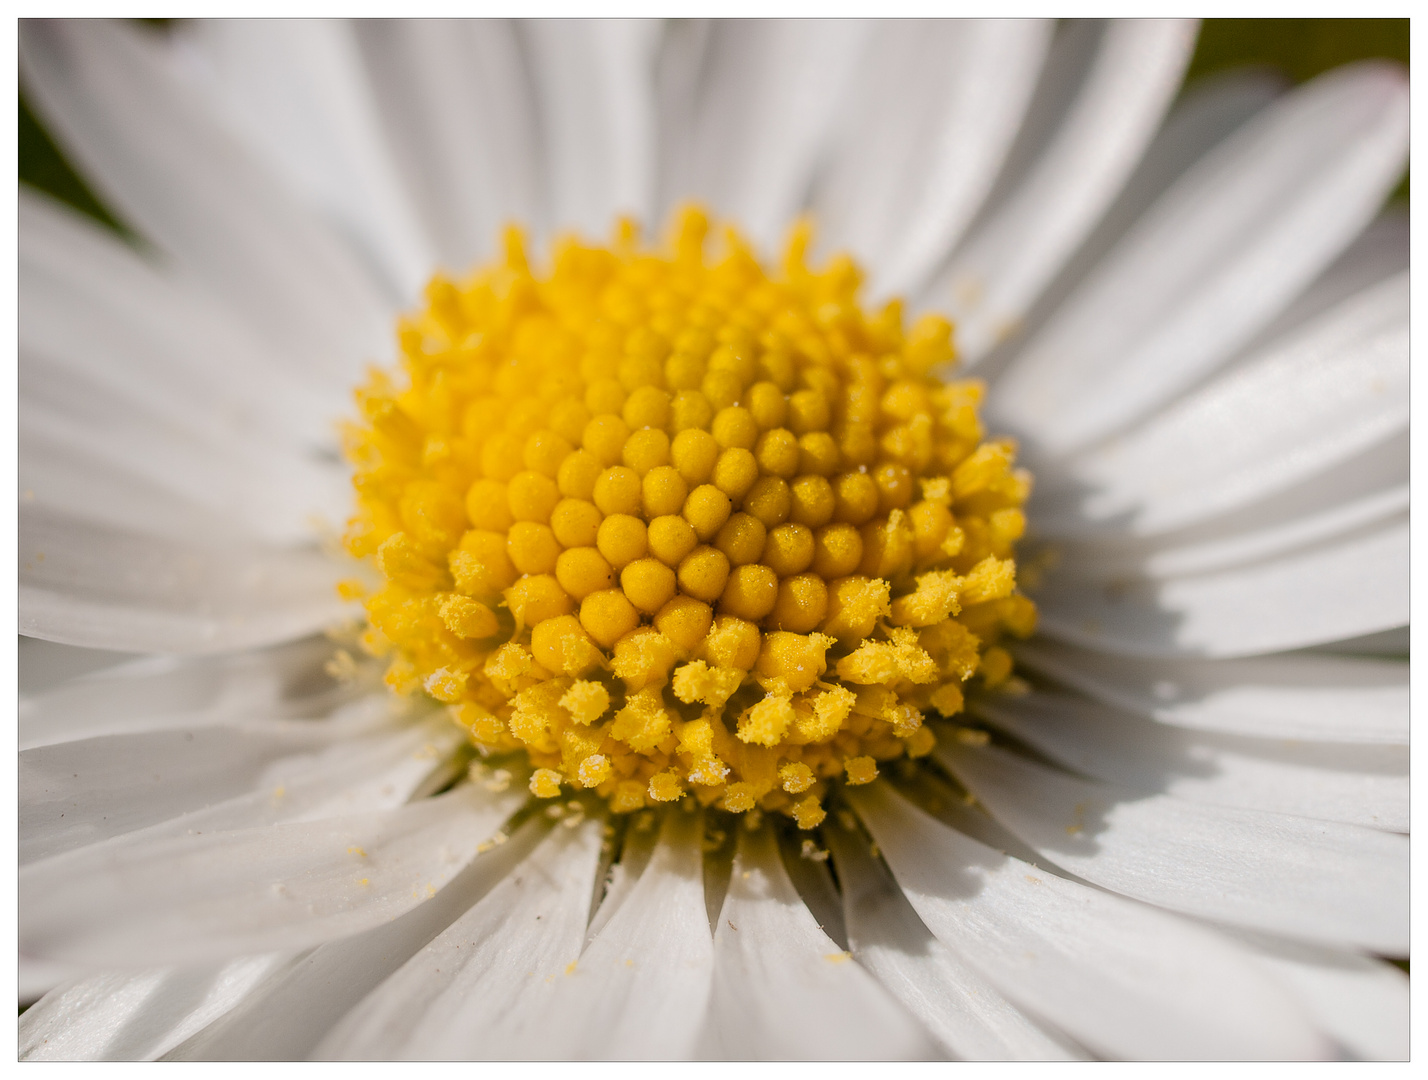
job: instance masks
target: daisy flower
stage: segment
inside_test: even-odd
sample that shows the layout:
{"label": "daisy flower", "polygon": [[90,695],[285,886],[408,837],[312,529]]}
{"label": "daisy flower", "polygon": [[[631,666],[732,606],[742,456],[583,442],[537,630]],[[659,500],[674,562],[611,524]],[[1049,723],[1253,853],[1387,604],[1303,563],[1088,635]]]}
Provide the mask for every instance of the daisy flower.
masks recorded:
{"label": "daisy flower", "polygon": [[30,101],[128,232],[122,238],[27,190],[19,206],[20,712],[20,1056],[66,1058],[1273,1058],[1406,1056],[1408,918],[1407,667],[1407,602],[1407,217],[1380,211],[1406,163],[1408,94],[1402,69],[1364,62],[1288,91],[1267,75],[1230,75],[1177,94],[1197,31],[1175,22],[193,23],[163,33],[95,22],[21,25],[20,72]]}

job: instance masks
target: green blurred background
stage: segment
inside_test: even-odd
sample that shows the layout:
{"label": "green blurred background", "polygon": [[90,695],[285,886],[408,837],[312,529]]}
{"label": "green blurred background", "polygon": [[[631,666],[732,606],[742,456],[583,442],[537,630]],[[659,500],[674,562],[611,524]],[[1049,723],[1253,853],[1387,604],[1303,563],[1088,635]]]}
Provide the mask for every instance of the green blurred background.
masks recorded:
{"label": "green blurred background", "polygon": [[[1330,68],[1355,60],[1380,56],[1409,64],[1409,19],[1209,19],[1203,23],[1187,82],[1217,71],[1248,65],[1263,65],[1277,68],[1294,82],[1302,82]],[[19,180],[56,196],[121,232],[125,231],[68,164],[29,109],[22,93],[19,99]],[[1408,200],[1408,179],[1406,173],[1393,198]]]}

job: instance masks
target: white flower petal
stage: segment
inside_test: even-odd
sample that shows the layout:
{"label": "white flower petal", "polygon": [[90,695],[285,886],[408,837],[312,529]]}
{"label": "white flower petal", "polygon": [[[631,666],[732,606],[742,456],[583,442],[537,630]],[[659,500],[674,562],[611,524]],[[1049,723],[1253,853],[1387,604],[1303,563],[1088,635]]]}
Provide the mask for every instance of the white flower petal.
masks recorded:
{"label": "white flower petal", "polygon": [[1347,944],[1403,955],[1408,943],[1408,840],[1404,836],[1333,822],[1185,801],[1170,796],[1078,779],[993,747],[976,750],[944,743],[936,756],[1003,824],[1049,860],[1090,882],[1167,908],[1230,924],[1331,944]]}
{"label": "white flower petal", "polygon": [[251,722],[240,725],[101,737],[22,751],[19,762],[20,864],[24,864],[144,829],[147,836],[192,834],[381,809],[400,805],[459,743],[456,727],[440,714],[404,730],[371,732],[370,720],[358,715],[355,723],[336,721]]}
{"label": "white flower petal", "polygon": [[1353,745],[1258,739],[1178,729],[1132,716],[1107,706],[1064,695],[1036,692],[1023,696],[989,696],[973,702],[972,709],[1056,761],[1087,776],[1137,790],[1159,792],[1179,798],[1349,823],[1396,832],[1409,831],[1409,759],[1407,746]]}
{"label": "white flower petal", "polygon": [[307,947],[386,922],[431,897],[470,861],[477,849],[524,798],[524,792],[494,796],[472,785],[440,797],[422,800],[391,811],[198,835],[115,841],[32,864],[20,873],[21,951],[33,957],[109,966],[198,963],[210,958]]}
{"label": "white flower petal", "polygon": [[[119,476],[127,489],[155,493],[144,501],[178,505],[161,520],[173,537],[209,540],[223,535],[280,545],[309,543],[314,539],[314,522],[339,523],[345,502],[351,499],[340,468],[296,450],[211,432],[196,434],[190,424],[208,413],[187,410],[178,417],[163,415],[162,402],[130,390],[118,392],[91,379],[81,370],[24,342],[19,372],[21,449],[24,456],[27,502],[137,532],[160,533],[161,523],[145,524],[140,515],[114,507],[115,498],[94,493],[96,482],[87,475],[94,468]],[[36,460],[53,448],[60,456]],[[22,303],[31,290],[21,287]]]}
{"label": "white flower petal", "polygon": [[1327,1049],[1293,1003],[1232,942],[1196,924],[1061,878],[980,844],[922,814],[881,782],[848,791],[910,903],[931,931],[1017,1004],[1047,1019],[1097,1053],[1135,1059],[1297,1058],[1321,1056]]}
{"label": "white flower petal", "polygon": [[1251,737],[1353,743],[1407,745],[1409,736],[1408,664],[1380,660],[1303,654],[1213,661],[1187,659],[1152,660],[1114,656],[1084,650],[1041,638],[1014,646],[1017,661],[1108,704],[1170,725]]}
{"label": "white flower petal", "polygon": [[224,544],[149,535],[109,527],[30,504],[20,516],[19,632],[69,644],[126,651],[206,653],[256,647],[304,636],[339,621],[350,608],[334,592],[343,567],[314,549],[265,546],[235,538]]}
{"label": "white flower petal", "polygon": [[978,225],[924,302],[935,309],[947,307],[958,326],[958,347],[965,362],[974,363],[1010,333],[1117,194],[1152,138],[1177,88],[1195,41],[1195,23],[1125,19],[1104,28],[1094,61],[1056,133],[1014,192]]}
{"label": "white flower petal", "polygon": [[660,27],[654,20],[534,20],[519,27],[528,45],[544,134],[552,224],[556,229],[576,227],[592,237],[607,235],[613,216],[626,213],[648,222],[653,206],[655,178],[655,133],[654,74]]}
{"label": "white flower petal", "polygon": [[1408,1060],[1410,1051],[1410,1000],[1408,976],[1386,962],[1356,954],[1305,945],[1280,938],[1245,935],[1246,943],[1257,952],[1257,959],[1271,970],[1307,1008],[1321,1030],[1337,1040],[1350,1055],[1367,1060]]}
{"label": "white flower petal", "polygon": [[287,959],[276,954],[235,960],[212,968],[149,971],[133,974],[104,974],[58,987],[19,1017],[18,1055],[21,1060],[155,1060],[236,1006],[269,974]]}
{"label": "white flower petal", "polygon": [[[652,817],[637,819],[625,828],[618,860],[613,862],[608,871],[608,883],[586,930],[584,947],[589,947],[634,889],[654,853],[661,835]],[[648,822],[649,828],[641,827],[642,822]]]}
{"label": "white flower petal", "polygon": [[388,339],[391,305],[337,239],[285,195],[236,140],[225,136],[201,100],[165,71],[155,48],[135,29],[93,21],[46,23],[30,21],[21,28],[21,67],[32,102],[98,191],[125,221],[188,267],[249,320],[251,326],[286,357],[334,380],[340,388],[356,382],[362,366]]}
{"label": "white flower petal", "polygon": [[1115,528],[1141,535],[1164,533],[1264,499],[1380,443],[1408,425],[1409,284],[1406,272],[1360,293],[1255,360],[1204,387],[1130,433],[1069,463],[1069,481],[1092,489],[1072,507],[1051,505],[1038,513],[1038,526],[1053,534],[1075,524],[1057,521],[1069,515],[1096,523],[1116,519]]}
{"label": "white flower petal", "polygon": [[418,297],[434,262],[428,240],[406,196],[381,129],[377,108],[351,25],[343,21],[308,19],[213,19],[182,23],[174,32],[174,64],[212,95],[234,131],[292,188],[329,215],[360,245],[392,294],[407,304]]}
{"label": "white flower petal", "polygon": [[171,1060],[293,1060],[309,1057],[326,1034],[369,994],[508,876],[543,835],[539,824],[516,832],[507,843],[492,846],[472,860],[445,888],[404,914],[358,934],[328,941],[291,962],[227,1015],[168,1054]]}
{"label": "white flower petal", "polygon": [[1074,563],[1050,573],[1032,594],[1040,607],[1042,631],[1056,639],[1135,657],[1237,657],[1295,649],[1407,625],[1409,621],[1409,527],[1405,514],[1390,519],[1324,543],[1257,562],[1206,573],[1154,580],[1130,576],[1109,582],[1076,576]]}
{"label": "white flower petal", "polygon": [[[1164,579],[1215,571],[1274,557],[1402,516],[1410,507],[1411,489],[1407,481],[1408,455],[1400,452],[1395,471],[1402,474],[1401,482],[1379,489],[1366,476],[1359,497],[1332,499],[1334,483],[1325,494],[1316,493],[1317,482],[1300,486],[1299,491],[1326,507],[1287,519],[1273,520],[1284,511],[1287,500],[1272,508],[1260,503],[1252,517],[1260,518],[1247,530],[1217,527],[1223,522],[1212,522],[1210,527],[1147,544],[1061,544],[1062,565],[1074,564],[1077,575],[1111,581],[1124,577],[1131,566],[1149,578]],[[1237,527],[1252,515],[1241,514]],[[1357,463],[1364,463],[1373,454],[1361,456]],[[1396,451],[1403,440],[1391,440]],[[1213,531],[1219,535],[1202,540]]]}
{"label": "white flower petal", "polygon": [[[1137,166],[1087,236],[1041,292],[1017,329],[1017,337],[1030,341],[1151,206],[1189,169],[1283,92],[1288,82],[1269,68],[1243,68],[1197,78],[1182,89]],[[990,364],[1016,353],[1020,340],[1008,340]]]}
{"label": "white flower petal", "polygon": [[[59,644],[21,635],[18,639],[17,662],[20,712],[24,713],[27,702],[44,698],[57,688],[69,683],[119,668],[133,662],[132,655],[106,650],[95,650]],[[19,725],[20,750],[26,748],[28,735],[23,722]]]}
{"label": "white flower petal", "polygon": [[515,221],[539,230],[545,221],[538,125],[534,95],[513,23],[503,20],[423,20],[359,21],[354,28],[398,170],[438,255],[448,271],[464,275],[478,259],[494,254],[502,226]]}
{"label": "white flower petal", "polygon": [[[253,333],[220,294],[213,294],[183,268],[151,261],[92,220],[49,198],[22,186],[18,200],[18,264],[22,280],[42,307],[20,306],[20,338],[117,389],[142,387],[142,397],[196,408],[207,425],[223,433],[255,430],[260,438],[305,446],[331,446],[330,421],[347,407],[347,385],[334,388]],[[225,403],[222,412],[213,409],[215,399]]]}
{"label": "white flower petal", "polygon": [[1336,259],[1245,347],[1242,356],[1254,356],[1272,343],[1296,333],[1300,327],[1351,298],[1409,269],[1410,237],[1409,219],[1406,205],[1390,202]]}
{"label": "white flower petal", "polygon": [[1064,453],[1103,437],[1155,407],[1228,358],[1311,281],[1371,219],[1401,173],[1407,146],[1407,89],[1401,71],[1389,65],[1365,64],[1331,73],[1283,99],[1237,133],[1177,183],[1131,231],[1103,265],[1015,361],[999,385],[992,413],[996,420],[1032,437],[1046,453]]}
{"label": "white flower petal", "polygon": [[313,1056],[349,1060],[545,1059],[545,1034],[558,1019],[547,1007],[557,983],[581,953],[600,853],[603,819],[589,819],[576,828],[557,827],[539,847],[476,904],[363,1000],[324,1040]]}
{"label": "white flower petal", "polygon": [[872,973],[935,1036],[947,1052],[963,1060],[1080,1060],[1086,1055],[1060,1037],[1052,1037],[1006,999],[930,933],[880,863],[871,858],[861,837],[837,827],[825,827],[823,836],[832,849],[842,889],[851,948],[858,962]]}
{"label": "white flower petal", "polygon": [[839,116],[848,81],[864,53],[870,28],[864,21],[851,19],[808,20],[768,19],[719,21],[710,27],[701,56],[701,87],[684,122],[691,130],[687,152],[670,161],[665,197],[671,200],[696,197],[707,201],[715,212],[739,224],[740,229],[767,253],[783,242],[783,232],[800,208]]}
{"label": "white flower petal", "polygon": [[703,1050],[721,1059],[748,1060],[884,1060],[923,1059],[938,1052],[926,1033],[855,961],[818,927],[785,872],[775,838],[767,828],[753,833],[741,828],[731,878],[714,937],[715,958],[714,983]]}
{"label": "white flower petal", "polygon": [[917,288],[958,239],[991,188],[1019,126],[1041,69],[1053,27],[1049,20],[897,21],[877,23],[850,92],[850,114],[829,162],[821,168],[813,209],[826,247],[852,251],[869,271],[877,298]]}
{"label": "white flower petal", "polygon": [[310,638],[262,651],[233,653],[210,658],[148,657],[123,663],[31,696],[22,695],[18,708],[19,750],[97,736],[238,723],[253,718],[281,719],[319,715],[352,696],[356,688],[340,687],[321,670],[335,649],[325,638]]}
{"label": "white flower petal", "polygon": [[554,1060],[669,1059],[689,1057],[695,1046],[710,992],[713,954],[702,881],[702,815],[667,811],[658,847],[634,889],[580,959],[575,969],[559,977],[547,1014],[561,1019],[543,1032],[540,1055]]}

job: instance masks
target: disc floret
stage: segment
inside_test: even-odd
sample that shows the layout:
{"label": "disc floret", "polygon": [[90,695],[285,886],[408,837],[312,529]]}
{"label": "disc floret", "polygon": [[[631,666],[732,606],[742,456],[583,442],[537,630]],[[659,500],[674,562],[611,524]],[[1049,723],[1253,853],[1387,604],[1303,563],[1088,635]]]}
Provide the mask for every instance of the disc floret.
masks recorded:
{"label": "disc floret", "polygon": [[845,256],[816,271],[807,264],[808,227],[795,228],[779,272],[765,272],[740,234],[728,228],[712,254],[706,214],[691,208],[680,215],[667,251],[643,248],[627,222],[608,248],[561,240],[547,274],[531,270],[521,232],[508,230],[503,259],[460,284],[438,276],[427,287],[425,308],[400,324],[401,376],[374,370],[356,395],[362,419],[345,431],[358,502],[344,541],[351,554],[375,564],[383,583],[366,597],[368,651],[390,657],[386,680],[397,693],[425,692],[443,703],[483,753],[525,753],[537,797],[591,788],[620,813],[689,797],[728,811],[783,810],[805,829],[820,823],[830,783],[872,781],[882,761],[926,755],[936,742],[924,715],[958,713],[966,680],[1005,681],[1012,666],[998,639],[1032,631],[1036,608],[1017,591],[1012,546],[1022,533],[1030,476],[1014,467],[1014,444],[983,438],[979,381],[938,382],[928,372],[953,360],[950,324],[931,315],[906,328],[898,301],[867,314],[856,303],[861,273]]}

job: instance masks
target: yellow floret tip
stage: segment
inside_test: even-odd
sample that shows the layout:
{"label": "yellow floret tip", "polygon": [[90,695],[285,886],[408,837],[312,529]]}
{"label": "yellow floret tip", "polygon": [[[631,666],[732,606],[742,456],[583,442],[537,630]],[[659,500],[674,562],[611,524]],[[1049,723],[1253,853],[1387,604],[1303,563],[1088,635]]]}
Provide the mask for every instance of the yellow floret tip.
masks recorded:
{"label": "yellow floret tip", "polygon": [[442,703],[485,759],[522,755],[533,795],[554,799],[565,785],[594,792],[620,814],[687,798],[732,812],[781,811],[806,830],[822,823],[830,784],[870,782],[884,761],[926,756],[937,740],[922,718],[960,714],[967,679],[991,688],[1009,683],[1013,661],[1002,640],[1032,633],[1037,609],[1018,589],[1013,546],[1024,534],[1031,477],[1015,466],[1015,443],[987,437],[977,413],[984,391],[977,379],[940,383],[928,374],[955,359],[953,326],[932,314],[906,327],[900,302],[867,312],[857,302],[862,274],[845,255],[820,268],[808,264],[812,226],[799,223],[777,268],[764,268],[734,229],[716,246],[706,213],[695,207],[681,213],[665,246],[644,246],[631,222],[621,223],[609,247],[562,237],[544,265],[530,259],[520,230],[507,231],[501,258],[462,280],[433,279],[420,309],[399,322],[400,373],[373,370],[357,393],[358,419],[343,429],[357,500],[343,543],[381,576],[377,587],[343,580],[338,595],[365,605],[361,650],[386,659],[386,682],[399,694],[424,692]]}

